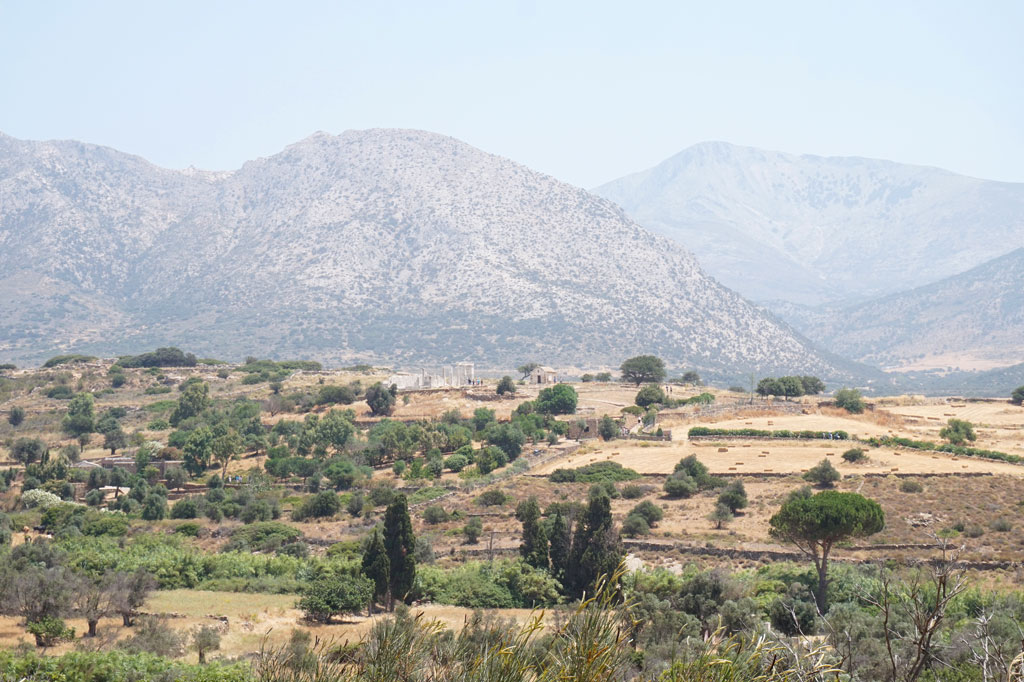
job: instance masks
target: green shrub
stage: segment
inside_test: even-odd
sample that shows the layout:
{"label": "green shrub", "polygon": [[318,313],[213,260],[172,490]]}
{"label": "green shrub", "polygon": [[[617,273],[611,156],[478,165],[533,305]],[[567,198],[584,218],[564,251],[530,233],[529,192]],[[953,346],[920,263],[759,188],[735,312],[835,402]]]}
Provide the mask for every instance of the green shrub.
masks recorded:
{"label": "green shrub", "polygon": [[554,415],[575,413],[578,399],[577,391],[567,384],[557,384],[556,386],[545,388],[541,390],[535,403],[535,408],[538,413]]}
{"label": "green shrub", "polygon": [[950,419],[945,427],[940,430],[939,436],[947,440],[954,445],[962,445],[968,441],[973,442],[978,439],[971,422],[965,420],[955,419]]}
{"label": "green shrub", "polygon": [[248,663],[213,663],[200,666],[149,654],[116,650],[99,652],[75,651],[58,656],[40,656],[34,653],[19,653],[11,650],[0,653],[0,678],[15,680],[55,681],[59,680],[93,682],[132,682],[144,680],[155,680],[185,682],[242,682],[248,678]]}
{"label": "green shrub", "polygon": [[311,518],[321,518],[332,517],[341,511],[341,500],[334,491],[323,491],[305,499],[301,505],[293,509],[292,516],[293,521],[302,521]]}
{"label": "green shrub", "polygon": [[650,528],[646,519],[642,516],[638,514],[630,514],[623,522],[621,528],[622,534],[628,537],[635,537],[648,535],[650,532]]}
{"label": "green shrub", "polygon": [[909,480],[903,480],[900,485],[900,491],[904,493],[919,493],[923,491],[923,487],[920,482]]}
{"label": "green shrub", "polygon": [[726,486],[717,499],[717,503],[728,507],[733,514],[747,506],[748,500],[742,481],[738,480],[734,480]]}
{"label": "green shrub", "polygon": [[189,537],[198,537],[201,528],[198,523],[190,522],[186,522],[175,527],[174,532]]}
{"label": "green shrub", "polygon": [[478,540],[483,531],[482,520],[478,517],[472,517],[465,525],[462,530],[462,532],[468,544],[475,544]]}
{"label": "green shrub", "polygon": [[64,400],[69,400],[74,396],[74,392],[70,386],[64,385],[58,385],[48,389],[45,393],[46,397],[53,399]]}
{"label": "green shrub", "polygon": [[920,441],[899,437],[886,436],[869,438],[868,442],[875,447],[891,446],[950,453],[959,456],[976,457],[1008,462],[1016,464],[1021,463],[1024,459],[1017,455],[1000,452],[951,444],[944,444],[940,445],[929,441]]}
{"label": "green shrub", "polygon": [[808,635],[814,632],[814,628],[817,612],[813,597],[806,586],[799,584],[795,584],[788,590],[786,595],[775,599],[769,608],[769,619],[774,629],[786,636]]}
{"label": "green shrub", "polygon": [[468,459],[461,454],[455,453],[444,460],[444,467],[455,473],[462,471],[469,463]]}
{"label": "green shrub", "polygon": [[75,364],[91,362],[98,359],[94,356],[76,354],[67,354],[52,357],[43,363],[43,368],[51,368],[65,364]]}
{"label": "green shrub", "polygon": [[828,459],[824,459],[809,470],[803,475],[803,479],[819,487],[826,488],[831,488],[835,482],[841,480],[842,476],[835,468]]}
{"label": "green shrub", "polygon": [[435,499],[450,491],[442,487],[433,486],[420,488],[409,495],[408,496],[408,504],[416,504]]}
{"label": "green shrub", "polygon": [[965,527],[963,534],[969,538],[978,538],[984,535],[984,529],[978,525],[975,524]]}
{"label": "green shrub", "polygon": [[689,475],[684,472],[676,472],[669,477],[664,484],[663,489],[668,496],[674,498],[688,498],[697,492],[698,488],[697,484]]}
{"label": "green shrub", "polygon": [[662,404],[666,402],[666,397],[660,386],[656,384],[649,384],[642,387],[636,395],[634,401],[635,405],[645,408],[657,404]]}
{"label": "green shrub", "polygon": [[622,488],[621,493],[622,497],[626,499],[638,499],[644,496],[647,492],[644,486],[636,484],[627,484]]}
{"label": "green shrub", "polygon": [[199,514],[199,506],[194,498],[190,497],[186,497],[175,502],[170,511],[170,518],[175,519],[195,519]]}
{"label": "green shrub", "polygon": [[648,500],[637,505],[629,512],[629,516],[638,515],[645,519],[648,526],[653,527],[664,518],[664,512],[661,507]]}
{"label": "green shrub", "polygon": [[24,421],[26,414],[25,408],[18,406],[12,407],[8,416],[8,422],[11,426],[16,427],[20,426]]}
{"label": "green shrub", "polygon": [[484,506],[498,506],[506,504],[510,498],[504,492],[498,489],[491,489],[486,491],[476,498],[475,502],[479,505]]}
{"label": "green shrub", "polygon": [[28,633],[33,635],[38,647],[51,647],[63,641],[73,640],[75,636],[75,630],[67,627],[64,621],[58,617],[46,616],[37,621],[28,623],[26,629]]}
{"label": "green shrub", "polygon": [[300,538],[302,534],[299,530],[282,523],[271,521],[253,523],[236,529],[232,532],[231,536],[223,551],[227,552],[236,551],[254,551],[277,547]]}
{"label": "green shrub", "polygon": [[803,430],[799,431],[785,430],[764,430],[748,428],[733,429],[714,428],[699,426],[690,428],[688,432],[688,438],[701,438],[718,437],[722,438],[735,437],[750,437],[784,439],[794,439],[809,440],[813,439],[836,440],[849,440],[849,433],[843,430],[829,431],[823,431]]}
{"label": "green shrub", "polygon": [[430,566],[418,567],[417,576],[422,594],[417,596],[437,603],[449,604],[471,608],[531,608],[553,605],[560,602],[561,585],[545,571],[531,567],[521,560],[514,561],[505,560],[492,562],[468,562],[453,569],[444,570]]}
{"label": "green shrub", "polygon": [[563,482],[596,483],[630,481],[641,477],[635,470],[623,467],[620,463],[609,461],[602,461],[593,463],[574,469],[557,469],[549,475],[549,480],[556,483]]}
{"label": "green shrub", "polygon": [[327,575],[316,579],[307,585],[298,604],[307,619],[322,623],[329,623],[333,616],[343,613],[359,611],[369,603],[373,592],[373,583],[366,578],[356,575]]}
{"label": "green shrub", "polygon": [[1007,532],[1013,529],[1013,523],[1008,519],[1004,517],[1001,517],[994,520],[991,524],[992,530],[999,532]]}
{"label": "green shrub", "polygon": [[424,509],[423,516],[424,520],[429,524],[438,524],[446,522],[449,518],[449,516],[445,509],[440,505],[430,505]]}
{"label": "green shrub", "polygon": [[847,450],[842,454],[842,458],[849,463],[856,463],[861,462],[867,459],[866,452],[863,448],[852,448]]}

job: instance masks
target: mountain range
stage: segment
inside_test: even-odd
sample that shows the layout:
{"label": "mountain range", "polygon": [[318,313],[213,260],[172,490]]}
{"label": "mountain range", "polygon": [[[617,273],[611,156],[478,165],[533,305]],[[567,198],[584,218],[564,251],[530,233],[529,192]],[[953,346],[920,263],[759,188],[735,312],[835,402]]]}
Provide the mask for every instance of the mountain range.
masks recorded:
{"label": "mountain range", "polygon": [[72,141],[32,142],[0,135],[0,359],[32,363],[59,352],[128,353],[174,344],[203,355],[315,358],[331,363],[371,361],[410,365],[467,360],[498,368],[531,359],[564,366],[616,366],[626,357],[648,351],[660,354],[672,365],[738,377],[745,371],[814,373],[843,380],[872,372],[820,351],[787,325],[706,275],[690,252],[674,241],[647,231],[610,201],[445,136],[415,130],[363,130],[333,136],[320,132],[270,157],[252,161],[231,172],[175,171],[111,149]]}
{"label": "mountain range", "polygon": [[925,371],[984,370],[1024,363],[1024,247],[982,264],[963,273],[920,287],[854,305],[834,307],[773,306],[783,317],[813,340],[839,354],[888,369]]}
{"label": "mountain range", "polygon": [[711,275],[751,300],[768,303],[846,305],[912,289],[956,275],[1024,246],[1024,184],[981,180],[938,169],[863,158],[797,155],[713,142],[692,146],[648,170],[629,175],[596,188],[594,192],[620,205],[642,225],[688,246]]}

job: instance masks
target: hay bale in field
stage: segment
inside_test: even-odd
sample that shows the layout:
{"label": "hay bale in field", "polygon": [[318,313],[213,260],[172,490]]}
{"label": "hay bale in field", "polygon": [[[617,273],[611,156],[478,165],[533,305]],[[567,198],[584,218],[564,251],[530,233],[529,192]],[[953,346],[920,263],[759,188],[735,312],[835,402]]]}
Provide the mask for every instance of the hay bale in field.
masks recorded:
{"label": "hay bale in field", "polygon": [[719,447],[718,450],[719,454],[720,453],[728,452],[728,448],[723,447]]}

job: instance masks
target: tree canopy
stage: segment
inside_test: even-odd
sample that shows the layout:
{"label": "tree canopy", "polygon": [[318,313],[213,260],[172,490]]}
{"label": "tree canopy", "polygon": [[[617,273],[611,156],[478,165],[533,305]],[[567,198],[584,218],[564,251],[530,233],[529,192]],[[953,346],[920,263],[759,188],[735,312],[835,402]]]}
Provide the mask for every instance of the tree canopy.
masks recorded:
{"label": "tree canopy", "polygon": [[770,377],[762,378],[759,382],[756,389],[757,394],[763,397],[771,396],[790,398],[818,394],[825,390],[825,384],[817,377],[807,375],[801,376],[790,375],[776,378]]}
{"label": "tree canopy", "polygon": [[803,479],[823,488],[831,488],[835,482],[841,480],[842,476],[838,470],[832,464],[826,457],[804,474]]}
{"label": "tree canopy", "polygon": [[861,394],[857,389],[843,388],[836,392],[834,400],[836,406],[846,410],[851,413],[855,414],[859,414],[863,412],[865,408],[865,404]]}
{"label": "tree canopy", "polygon": [[523,379],[527,378],[536,368],[540,367],[540,364],[535,362],[529,362],[515,368],[521,374]]}
{"label": "tree canopy", "polygon": [[634,401],[636,405],[645,408],[653,404],[664,403],[666,399],[665,393],[659,385],[655,384],[649,384],[642,387],[636,395]]}
{"label": "tree canopy", "polygon": [[831,551],[835,544],[849,539],[866,537],[879,532],[884,528],[885,520],[884,512],[876,502],[853,492],[824,491],[810,497],[799,497],[787,501],[769,521],[771,537],[794,544],[800,551],[812,558],[818,573],[818,585],[815,597],[819,611],[824,614],[827,610],[828,560]]}
{"label": "tree canopy", "polygon": [[574,388],[567,384],[559,384],[541,390],[535,403],[535,408],[538,413],[545,414],[573,414],[576,410],[578,396]]}
{"label": "tree canopy", "polygon": [[954,418],[948,420],[947,425],[939,431],[939,436],[947,440],[954,445],[962,445],[967,442],[973,442],[977,440],[977,436],[973,428],[973,424],[969,421]]}
{"label": "tree canopy", "polygon": [[185,420],[197,416],[210,407],[209,388],[205,382],[199,381],[190,381],[185,384],[177,406],[169,420],[172,426],[176,426]]}
{"label": "tree canopy", "polygon": [[365,395],[365,399],[373,415],[382,416],[390,415],[393,411],[395,406],[397,390],[393,390],[384,386],[381,382],[377,382],[366,389]]}
{"label": "tree canopy", "polygon": [[656,356],[650,355],[640,355],[628,359],[622,363],[620,370],[623,380],[634,383],[638,386],[643,383],[657,383],[663,381],[666,375],[665,366],[663,360]]}
{"label": "tree canopy", "polygon": [[496,393],[499,395],[504,395],[505,393],[514,394],[516,390],[515,384],[511,376],[505,375],[499,381],[496,388]]}
{"label": "tree canopy", "polygon": [[78,436],[94,432],[95,426],[94,399],[92,393],[79,393],[72,398],[69,404],[67,413],[62,422],[62,429],[68,436]]}
{"label": "tree canopy", "polygon": [[197,359],[193,353],[186,353],[175,347],[164,347],[152,352],[145,353],[135,356],[128,356],[120,358],[116,364],[125,368],[160,367],[196,367]]}

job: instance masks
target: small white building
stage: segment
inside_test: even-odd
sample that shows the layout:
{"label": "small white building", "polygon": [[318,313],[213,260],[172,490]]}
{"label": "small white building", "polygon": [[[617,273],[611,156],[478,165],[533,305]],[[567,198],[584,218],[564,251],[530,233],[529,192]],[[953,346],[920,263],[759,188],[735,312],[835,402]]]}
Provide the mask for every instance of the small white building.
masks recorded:
{"label": "small white building", "polygon": [[532,371],[530,375],[530,384],[552,384],[557,383],[557,372],[552,368],[544,366],[539,366]]}

